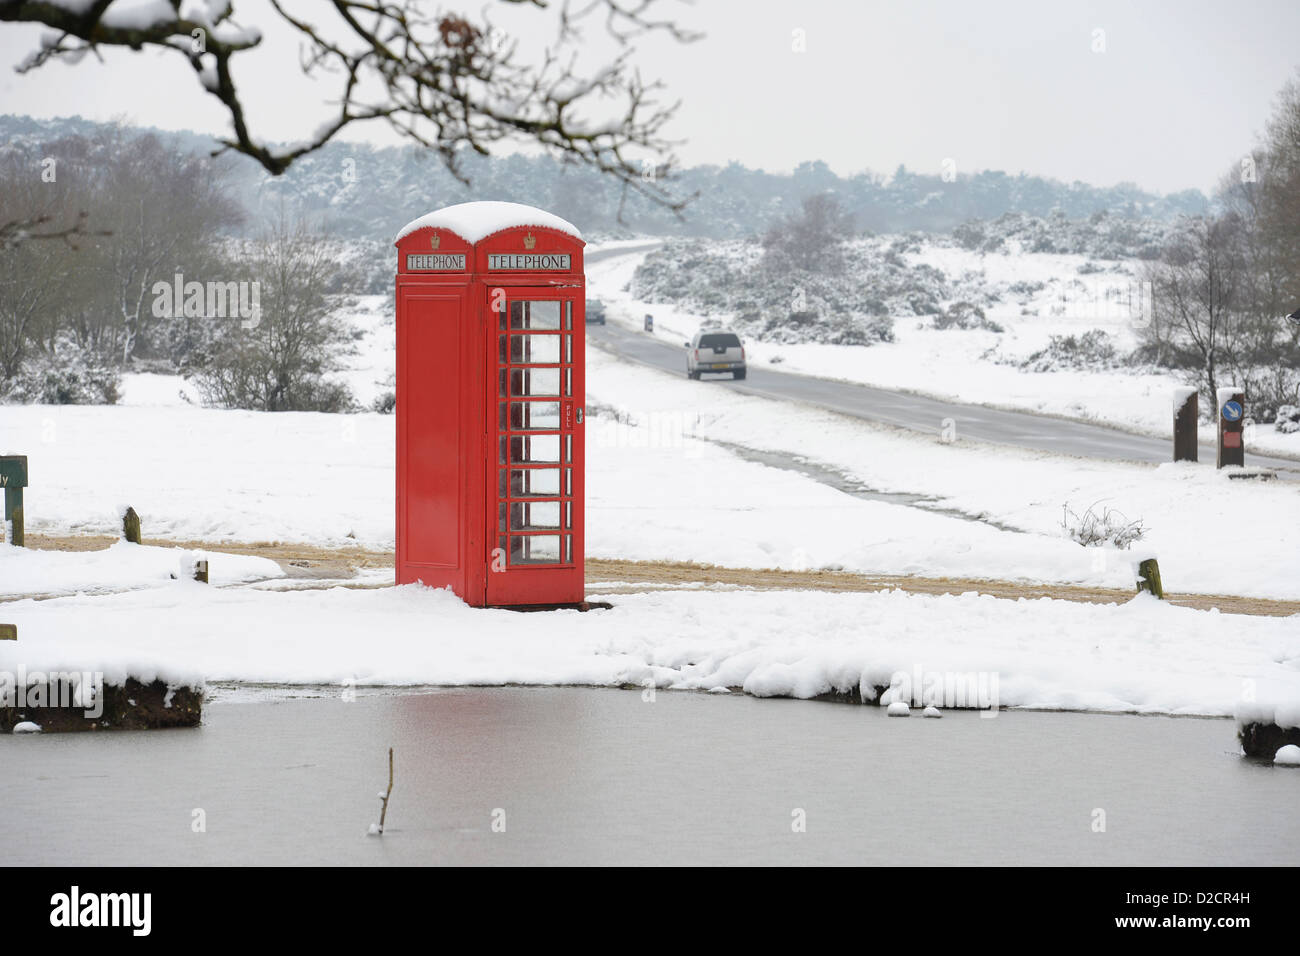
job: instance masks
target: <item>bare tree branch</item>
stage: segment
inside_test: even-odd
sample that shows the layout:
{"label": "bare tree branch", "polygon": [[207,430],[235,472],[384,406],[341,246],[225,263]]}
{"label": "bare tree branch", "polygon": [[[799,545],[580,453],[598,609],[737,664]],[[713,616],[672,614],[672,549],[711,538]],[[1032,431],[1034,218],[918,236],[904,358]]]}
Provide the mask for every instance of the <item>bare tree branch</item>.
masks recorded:
{"label": "bare tree branch", "polygon": [[39,240],[62,240],[74,249],[78,248],[75,240],[80,237],[99,237],[112,235],[110,231],[86,230],[87,212],[81,211],[74,223],[61,229],[41,230],[55,219],[52,214],[44,214],[29,218],[0,223],[0,251],[6,251],[14,248],[26,241]]}
{"label": "bare tree branch", "polygon": [[[664,130],[679,104],[661,102],[663,83],[645,81],[632,62],[634,39],[660,33],[685,44],[699,36],[653,14],[661,0],[589,0],[576,6],[565,0],[558,13],[558,33],[535,64],[520,61],[517,40],[490,24],[485,12],[477,23],[453,13],[425,14],[416,0],[329,0],[334,19],[326,26],[288,12],[280,0],[269,0],[277,17],[303,39],[302,68],[306,76],[336,75],[339,86],[333,115],[303,142],[279,146],[251,131],[244,109],[248,94],[236,86],[231,67],[235,57],[262,44],[262,31],[237,25],[233,0],[206,7],[191,5],[183,18],[180,0],[170,0],[171,13],[148,20],[116,13],[109,0],[95,0],[80,11],[45,0],[17,0],[0,4],[0,21],[39,23],[51,28],[39,48],[17,68],[24,73],[55,59],[74,63],[103,47],[160,48],[185,56],[205,91],[223,103],[231,120],[231,135],[219,140],[223,147],[253,158],[273,175],[282,174],[297,159],[322,147],[349,125],[380,120],[406,138],[436,152],[450,171],[465,182],[459,159],[466,149],[485,156],[503,140],[530,141],[621,180],[623,186],[679,213],[691,197],[674,196],[664,184],[676,164]],[[584,26],[595,20],[623,50],[610,62],[584,72],[577,64]],[[498,0],[519,7],[549,10],[549,0]]]}

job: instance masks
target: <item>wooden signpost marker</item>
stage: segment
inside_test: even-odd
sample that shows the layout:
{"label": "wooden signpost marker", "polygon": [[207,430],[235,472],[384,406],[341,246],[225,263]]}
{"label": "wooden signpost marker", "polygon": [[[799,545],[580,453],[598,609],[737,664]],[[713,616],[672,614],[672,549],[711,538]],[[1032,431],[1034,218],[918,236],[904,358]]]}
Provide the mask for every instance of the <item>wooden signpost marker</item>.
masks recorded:
{"label": "wooden signpost marker", "polygon": [[139,516],[133,507],[128,507],[123,515],[123,536],[125,541],[136,544],[141,544],[141,524]]}
{"label": "wooden signpost marker", "polygon": [[1139,593],[1143,592],[1150,593],[1158,599],[1164,599],[1163,587],[1157,560],[1153,557],[1141,561],[1138,566],[1138,576],[1137,589]]}
{"label": "wooden signpost marker", "polygon": [[1217,418],[1218,422],[1217,467],[1221,469],[1227,466],[1244,466],[1243,420],[1245,416],[1244,407],[1244,392],[1235,385],[1217,389]]}
{"label": "wooden signpost marker", "polygon": [[10,527],[9,544],[20,547],[25,545],[23,505],[23,490],[28,484],[27,456],[0,456],[0,485],[4,490],[4,502],[3,519]]}
{"label": "wooden signpost marker", "polygon": [[1174,391],[1173,402],[1173,461],[1198,461],[1198,446],[1197,433],[1199,413],[1198,389],[1194,388],[1179,388]]}

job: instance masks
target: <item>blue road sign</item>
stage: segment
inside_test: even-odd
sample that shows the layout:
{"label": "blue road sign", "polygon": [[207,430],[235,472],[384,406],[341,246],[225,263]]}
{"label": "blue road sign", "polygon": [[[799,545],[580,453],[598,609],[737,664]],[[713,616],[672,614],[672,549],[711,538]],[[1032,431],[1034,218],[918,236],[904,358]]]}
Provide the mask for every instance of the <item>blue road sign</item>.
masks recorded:
{"label": "blue road sign", "polygon": [[1222,416],[1226,421],[1233,422],[1240,420],[1242,418],[1243,410],[1242,405],[1238,402],[1234,400],[1230,400],[1223,405],[1222,410]]}

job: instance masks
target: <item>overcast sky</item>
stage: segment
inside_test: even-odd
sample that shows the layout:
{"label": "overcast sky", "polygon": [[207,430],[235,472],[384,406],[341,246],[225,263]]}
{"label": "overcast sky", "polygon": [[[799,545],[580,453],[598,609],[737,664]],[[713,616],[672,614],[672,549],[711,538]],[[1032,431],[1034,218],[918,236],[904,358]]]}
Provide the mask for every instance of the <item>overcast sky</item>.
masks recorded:
{"label": "overcast sky", "polygon": [[[662,39],[641,44],[638,59],[646,76],[660,76],[683,104],[670,132],[686,142],[677,151],[686,164],[739,162],[777,172],[819,158],[844,175],[866,169],[889,174],[900,162],[917,171],[937,172],[951,158],[962,173],[995,168],[1105,185],[1127,180],[1161,193],[1191,187],[1209,190],[1223,171],[1241,157],[1264,126],[1279,87],[1300,68],[1300,0],[1129,0],[1125,2],[1072,2],[1068,0],[895,0],[891,2],[739,0],[660,0],[682,25],[705,32],[706,38],[684,47]],[[178,55],[108,51],[105,66],[89,58],[74,67],[55,63],[20,77],[11,68],[35,46],[37,29],[0,23],[0,112],[48,116],[121,117],[162,128],[222,132],[227,117]],[[263,85],[250,109],[255,129],[282,141],[304,136],[325,118],[328,88],[301,80],[293,45],[274,32],[235,78]],[[235,0],[242,24],[266,25],[269,14],[262,0]],[[525,24],[531,34],[552,15],[522,10],[497,20]],[[323,21],[333,16],[323,4],[303,6]],[[807,52],[795,52],[796,31],[802,31]]]}

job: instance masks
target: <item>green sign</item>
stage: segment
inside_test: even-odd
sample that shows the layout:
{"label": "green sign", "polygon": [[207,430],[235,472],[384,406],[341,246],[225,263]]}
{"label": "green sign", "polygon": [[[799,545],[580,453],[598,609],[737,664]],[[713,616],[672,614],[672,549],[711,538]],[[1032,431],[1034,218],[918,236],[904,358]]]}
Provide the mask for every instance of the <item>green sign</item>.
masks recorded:
{"label": "green sign", "polygon": [[27,487],[28,481],[27,456],[0,456],[0,488],[18,488]]}

